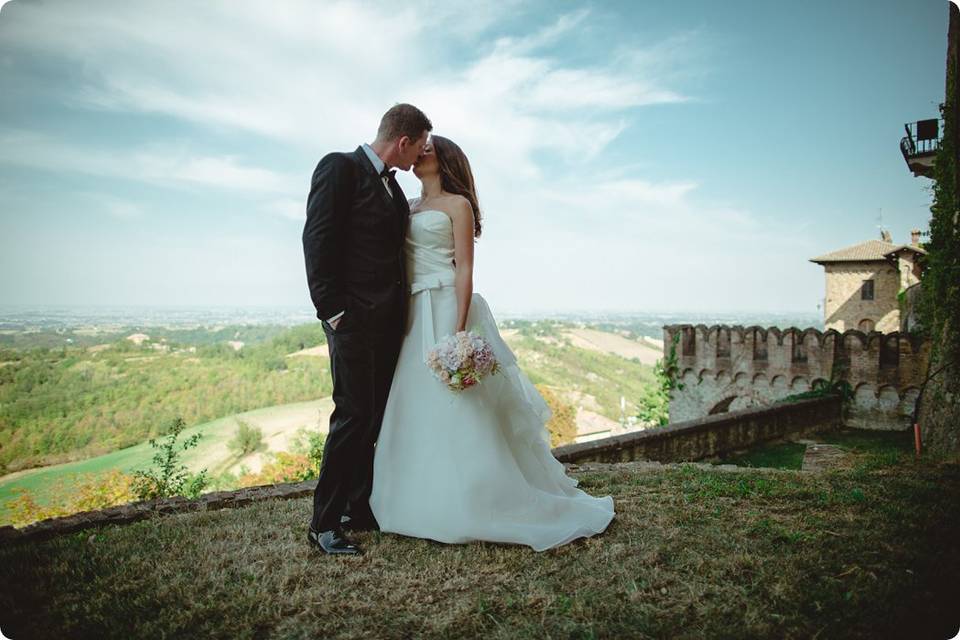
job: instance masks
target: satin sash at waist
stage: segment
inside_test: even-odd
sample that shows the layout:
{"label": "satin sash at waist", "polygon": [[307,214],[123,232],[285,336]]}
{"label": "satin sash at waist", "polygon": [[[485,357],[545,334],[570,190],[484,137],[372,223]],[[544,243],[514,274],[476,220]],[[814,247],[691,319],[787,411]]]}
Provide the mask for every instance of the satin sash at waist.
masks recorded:
{"label": "satin sash at waist", "polygon": [[420,306],[419,311],[422,326],[421,341],[422,358],[425,363],[430,350],[436,345],[438,340],[434,326],[432,302],[430,290],[454,286],[455,272],[451,271],[435,272],[416,276],[410,286],[410,294],[412,298],[420,298],[411,302]]}
{"label": "satin sash at waist", "polygon": [[[455,273],[451,270],[444,272],[435,272],[417,276],[411,284],[411,306],[417,303],[422,326],[420,338],[422,359],[425,362],[430,351],[441,337],[436,334],[434,323],[434,311],[432,301],[431,290],[454,287]],[[516,364],[516,358],[500,335],[494,319],[485,299],[479,293],[472,293],[467,330],[476,332],[488,341],[498,362],[503,366]]]}
{"label": "satin sash at waist", "polygon": [[426,290],[436,288],[442,288],[448,286],[454,286],[455,272],[452,270],[448,271],[436,272],[416,276],[411,285],[411,295],[415,295]]}

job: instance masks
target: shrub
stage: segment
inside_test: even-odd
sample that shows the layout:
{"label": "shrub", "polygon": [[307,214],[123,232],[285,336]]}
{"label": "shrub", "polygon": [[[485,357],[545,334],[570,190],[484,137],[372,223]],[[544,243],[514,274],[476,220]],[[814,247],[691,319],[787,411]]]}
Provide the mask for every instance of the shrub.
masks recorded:
{"label": "shrub", "polygon": [[558,394],[550,388],[539,384],[537,388],[552,412],[552,416],[546,425],[550,435],[550,447],[555,447],[575,442],[577,433],[576,410],[571,404],[564,402]]}
{"label": "shrub", "polygon": [[263,467],[259,473],[244,473],[239,479],[238,483],[240,487],[244,487],[289,482],[296,482],[311,479],[315,476],[312,462],[307,455],[284,452],[279,452],[274,455],[274,460]]}
{"label": "shrub", "polygon": [[180,452],[196,446],[201,434],[195,434],[180,444],[177,439],[185,427],[184,419],[177,417],[171,425],[170,430],[163,443],[159,444],[155,439],[149,439],[150,446],[156,450],[153,459],[153,465],[150,469],[134,471],[133,489],[139,500],[145,500],[178,495],[193,498],[197,497],[208,483],[205,469],[197,474],[191,474],[185,465],[180,463]]}
{"label": "shrub", "polygon": [[679,381],[679,366],[676,352],[680,337],[679,332],[674,335],[665,360],[657,360],[654,367],[654,372],[657,382],[656,387],[646,389],[639,401],[637,418],[643,423],[661,426],[669,424],[669,403],[674,390],[682,390],[685,385]]}
{"label": "shrub", "polygon": [[238,426],[234,437],[228,444],[228,448],[239,456],[250,454],[263,448],[263,435],[261,429],[243,420],[237,419]]}
{"label": "shrub", "polygon": [[301,427],[297,432],[292,445],[292,453],[296,454],[305,455],[309,460],[314,474],[305,479],[310,479],[319,476],[325,442],[325,434],[319,431],[314,431]]}
{"label": "shrub", "polygon": [[[637,419],[645,425],[662,426],[669,423],[669,393],[664,390],[662,386],[651,386],[644,390],[637,404],[638,406]],[[659,375],[661,371],[655,369],[656,373]],[[657,361],[658,368],[661,361]]]}
{"label": "shrub", "polygon": [[62,496],[61,500],[48,505],[40,505],[28,489],[18,489],[18,496],[7,503],[12,524],[18,527],[40,520],[124,504],[134,501],[137,497],[134,490],[134,477],[117,470],[102,474],[89,474],[72,479],[70,488],[62,487],[57,493]]}

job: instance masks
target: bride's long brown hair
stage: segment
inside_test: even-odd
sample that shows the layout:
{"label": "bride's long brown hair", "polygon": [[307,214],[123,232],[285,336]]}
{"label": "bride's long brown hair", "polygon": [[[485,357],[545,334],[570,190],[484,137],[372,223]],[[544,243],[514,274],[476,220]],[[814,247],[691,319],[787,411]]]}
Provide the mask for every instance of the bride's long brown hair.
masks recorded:
{"label": "bride's long brown hair", "polygon": [[473,210],[474,222],[474,237],[479,238],[482,228],[480,211],[473,174],[467,157],[458,145],[449,139],[438,135],[431,135],[431,140],[438,162],[442,190],[447,192],[463,196],[468,200]]}

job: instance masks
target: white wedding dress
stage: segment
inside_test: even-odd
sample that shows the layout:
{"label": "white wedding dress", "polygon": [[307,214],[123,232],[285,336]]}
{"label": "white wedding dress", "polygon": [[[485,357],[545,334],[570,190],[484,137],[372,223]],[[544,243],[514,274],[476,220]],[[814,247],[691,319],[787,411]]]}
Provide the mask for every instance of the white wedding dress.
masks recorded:
{"label": "white wedding dress", "polygon": [[489,308],[481,295],[473,294],[466,329],[479,331],[491,344],[502,369],[473,387],[456,394],[435,378],[425,362],[427,352],[444,336],[454,332],[457,314],[454,280],[452,223],[446,214],[435,209],[412,213],[406,243],[408,273],[411,283],[410,314],[375,451],[373,483],[370,505],[382,531],[452,543],[477,540],[528,545],[538,552],[604,531],[614,516],[613,497],[592,497],[581,490],[552,455],[545,423],[551,415],[546,403],[517,365],[515,357],[501,338]]}

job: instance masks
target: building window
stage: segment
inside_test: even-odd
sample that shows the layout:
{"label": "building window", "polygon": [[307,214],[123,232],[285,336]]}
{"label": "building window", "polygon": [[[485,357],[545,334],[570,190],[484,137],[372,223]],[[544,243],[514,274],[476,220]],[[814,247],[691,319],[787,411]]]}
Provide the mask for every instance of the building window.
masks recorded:
{"label": "building window", "polygon": [[874,280],[870,279],[871,280],[864,280],[862,284],[861,291],[861,300],[874,300]]}

